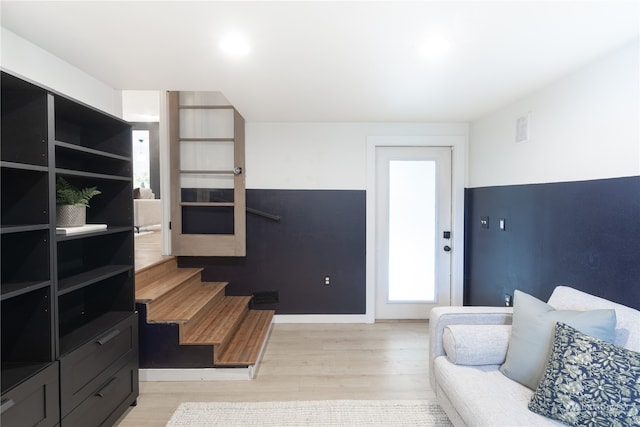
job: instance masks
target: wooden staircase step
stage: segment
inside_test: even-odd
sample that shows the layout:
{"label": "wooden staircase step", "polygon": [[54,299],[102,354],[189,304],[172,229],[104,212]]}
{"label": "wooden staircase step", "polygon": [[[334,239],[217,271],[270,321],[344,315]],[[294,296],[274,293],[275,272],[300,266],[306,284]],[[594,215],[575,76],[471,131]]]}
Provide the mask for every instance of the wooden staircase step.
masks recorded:
{"label": "wooden staircase step", "polygon": [[201,268],[183,268],[171,270],[165,273],[160,277],[154,281],[148,282],[145,286],[140,288],[136,285],[136,302],[141,303],[148,303],[158,299],[174,290],[183,283],[195,276],[199,277],[202,270]]}
{"label": "wooden staircase step", "polygon": [[153,282],[178,269],[177,265],[177,261],[175,257],[170,257],[136,271],[136,291],[145,287],[150,283]]}
{"label": "wooden staircase step", "polygon": [[232,337],[223,350],[219,352],[214,351],[214,366],[225,367],[249,366],[257,364],[263,346],[268,335],[275,311],[271,310],[249,310],[242,322],[238,327],[236,334]]}
{"label": "wooden staircase step", "polygon": [[246,296],[226,296],[219,304],[214,307],[207,318],[203,318],[186,333],[181,333],[181,344],[207,344],[217,346],[224,346],[231,337],[245,316],[248,310],[248,304],[252,297]]}
{"label": "wooden staircase step", "polygon": [[198,314],[201,310],[205,310],[208,306],[217,304],[219,299],[224,294],[224,290],[227,285],[227,282],[201,282],[199,276],[200,275],[196,275],[156,302],[148,303],[147,322],[152,323],[184,323],[188,321]]}

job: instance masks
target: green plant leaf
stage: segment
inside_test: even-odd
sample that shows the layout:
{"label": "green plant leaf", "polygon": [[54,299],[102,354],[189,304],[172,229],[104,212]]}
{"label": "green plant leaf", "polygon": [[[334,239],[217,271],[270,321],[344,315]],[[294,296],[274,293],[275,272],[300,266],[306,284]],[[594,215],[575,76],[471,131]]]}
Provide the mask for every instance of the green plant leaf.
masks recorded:
{"label": "green plant leaf", "polygon": [[89,200],[93,197],[101,193],[96,186],[79,189],[71,184],[62,177],[58,177],[56,184],[56,204],[71,205],[80,204],[89,207]]}

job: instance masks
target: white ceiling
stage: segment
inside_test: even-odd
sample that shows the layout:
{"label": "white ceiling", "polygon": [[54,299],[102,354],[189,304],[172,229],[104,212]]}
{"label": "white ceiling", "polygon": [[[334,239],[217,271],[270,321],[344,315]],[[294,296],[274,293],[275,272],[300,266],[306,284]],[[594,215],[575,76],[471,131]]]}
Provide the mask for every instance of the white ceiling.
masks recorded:
{"label": "white ceiling", "polygon": [[[196,90],[221,91],[249,121],[385,121],[396,122],[423,121],[470,121],[542,87],[639,36],[639,1],[447,1],[270,2],[156,1],[67,1],[1,1],[1,25],[113,87],[125,90]],[[250,40],[251,52],[243,58],[227,58],[219,51],[218,42],[227,31],[241,32]],[[421,42],[434,35],[445,37],[452,43],[449,52],[437,62],[421,58],[417,52]]]}

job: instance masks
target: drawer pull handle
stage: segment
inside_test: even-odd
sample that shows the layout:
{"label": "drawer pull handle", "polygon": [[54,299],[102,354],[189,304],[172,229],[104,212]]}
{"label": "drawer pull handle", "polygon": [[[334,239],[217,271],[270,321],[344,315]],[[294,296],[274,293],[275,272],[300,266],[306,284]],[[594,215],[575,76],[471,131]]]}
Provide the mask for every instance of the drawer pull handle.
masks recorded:
{"label": "drawer pull handle", "polygon": [[103,387],[96,393],[96,397],[97,396],[102,398],[106,396],[106,395],[115,384],[118,380],[118,378],[114,377]]}
{"label": "drawer pull handle", "polygon": [[15,402],[12,400],[14,399],[5,399],[1,401],[0,406],[0,414],[2,414],[6,412],[8,410],[15,405]]}
{"label": "drawer pull handle", "polygon": [[107,343],[114,338],[120,334],[120,330],[116,329],[114,329],[97,340],[96,339],[96,343],[102,346],[103,345]]}

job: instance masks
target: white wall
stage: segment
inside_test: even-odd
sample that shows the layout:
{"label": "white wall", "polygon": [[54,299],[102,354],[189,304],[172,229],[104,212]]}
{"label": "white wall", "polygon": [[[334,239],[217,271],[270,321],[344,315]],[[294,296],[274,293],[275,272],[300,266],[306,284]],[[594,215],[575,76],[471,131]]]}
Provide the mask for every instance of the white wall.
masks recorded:
{"label": "white wall", "polygon": [[463,135],[466,139],[468,132],[468,126],[463,124],[388,123],[246,123],[246,187],[252,189],[339,189],[366,190],[366,173],[367,137],[376,136]]}
{"label": "white wall", "polygon": [[[547,87],[472,123],[469,146],[469,187],[587,180],[640,175],[639,101],[640,95],[639,45],[637,41],[625,46]],[[523,143],[514,143],[516,116],[531,112],[531,141]]]}
{"label": "white wall", "polygon": [[119,117],[122,115],[122,105],[121,92],[112,88],[72,65],[51,54],[30,42],[5,29],[0,27],[0,66],[4,70],[79,101]]}

